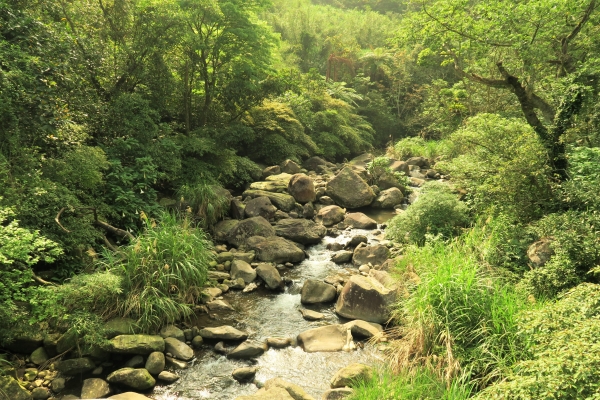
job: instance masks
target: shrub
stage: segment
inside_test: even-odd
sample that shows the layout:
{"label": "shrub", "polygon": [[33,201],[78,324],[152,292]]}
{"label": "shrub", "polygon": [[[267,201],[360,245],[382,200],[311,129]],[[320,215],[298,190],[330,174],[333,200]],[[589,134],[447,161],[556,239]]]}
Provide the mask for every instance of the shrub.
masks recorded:
{"label": "shrub", "polygon": [[206,280],[209,263],[213,258],[210,242],[203,231],[192,227],[188,219],[179,220],[169,213],[162,213],[158,223],[142,215],[146,230],[134,242],[125,247],[117,254],[108,253],[103,265],[123,280],[121,285],[123,296],[118,300],[114,310],[119,316],[130,316],[138,320],[138,324],[143,328],[155,327],[165,323],[171,323],[192,314],[191,306],[199,295],[202,287]]}
{"label": "shrub", "polygon": [[230,202],[230,194],[223,188],[217,185],[205,181],[192,185],[184,185],[178,190],[178,195],[182,200],[190,205],[194,217],[198,222],[199,226],[205,229],[213,226],[228,213]]}
{"label": "shrub", "polygon": [[468,223],[468,209],[466,205],[458,200],[457,196],[453,194],[448,185],[440,182],[430,182],[423,186],[421,194],[416,202],[403,213],[395,217],[390,221],[387,231],[387,236],[393,240],[421,245],[425,243],[426,235],[439,235],[449,238],[458,233],[460,227],[465,227]]}
{"label": "shrub", "polygon": [[560,400],[575,399],[597,399],[600,391],[600,322],[600,286],[592,284],[582,284],[564,294],[556,301],[524,313],[519,319],[520,335],[525,346],[522,360],[514,365],[511,372],[504,381],[496,383],[476,396],[477,399],[515,399],[519,400],[549,398]]}
{"label": "shrub", "polygon": [[397,172],[393,172],[390,167],[390,158],[383,156],[379,157],[375,157],[372,161],[367,164],[367,170],[371,177],[371,184],[379,184],[379,179],[383,176],[391,176],[401,185],[406,188],[408,186],[409,182],[408,178],[403,173]]}
{"label": "shrub", "polygon": [[476,210],[480,213],[496,212],[510,215],[517,220],[528,221],[539,217],[552,198],[549,184],[547,162],[548,156],[545,148],[532,128],[520,119],[507,119],[494,114],[480,114],[467,120],[465,127],[452,134],[449,139],[456,146],[455,151],[460,155],[452,160],[438,163],[437,168],[450,174],[455,183],[467,190]]}
{"label": "shrub", "polygon": [[561,249],[557,249],[557,253],[555,254],[542,266],[526,272],[519,284],[523,289],[539,298],[553,298],[561,292],[575,286],[581,282],[583,277],[578,272],[573,262],[568,256],[565,251]]}
{"label": "shrub", "polygon": [[452,155],[452,142],[448,140],[431,140],[427,141],[420,137],[409,137],[400,140],[392,147],[388,148],[388,154],[392,157],[402,160],[417,156],[422,156],[432,160],[445,155]]}
{"label": "shrub", "polygon": [[574,206],[583,209],[587,209],[600,211],[600,200],[597,194],[598,189],[600,186],[600,147],[591,148],[583,147],[576,147],[571,150],[568,155],[569,166],[568,171],[571,179],[563,183],[565,199]]}

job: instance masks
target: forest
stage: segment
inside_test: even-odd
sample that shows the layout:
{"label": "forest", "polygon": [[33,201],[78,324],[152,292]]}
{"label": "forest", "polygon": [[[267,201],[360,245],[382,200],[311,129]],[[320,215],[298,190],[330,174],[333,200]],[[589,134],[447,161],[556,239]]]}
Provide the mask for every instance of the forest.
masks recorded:
{"label": "forest", "polygon": [[[399,281],[400,294],[387,327],[392,337],[383,370],[356,385],[350,399],[599,399],[600,387],[600,3],[593,0],[17,0],[0,0],[0,346],[6,347],[29,332],[68,333],[78,338],[78,347],[102,345],[104,321],[117,317],[131,317],[144,332],[191,317],[202,288],[209,284],[209,270],[216,265],[212,239],[215,225],[230,213],[230,200],[262,177],[264,168],[290,160],[300,164],[314,155],[340,165],[366,152],[376,155],[367,170],[386,169],[390,159],[426,158],[451,184],[425,183],[418,201],[389,221],[385,234],[402,253],[390,272]],[[0,386],[21,367],[18,355],[0,349]],[[406,187],[410,177],[398,178]]]}

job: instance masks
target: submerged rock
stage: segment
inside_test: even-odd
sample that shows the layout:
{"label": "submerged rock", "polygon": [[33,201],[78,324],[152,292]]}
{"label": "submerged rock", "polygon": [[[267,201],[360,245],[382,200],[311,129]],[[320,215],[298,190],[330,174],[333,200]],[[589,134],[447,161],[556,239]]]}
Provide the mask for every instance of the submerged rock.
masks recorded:
{"label": "submerged rock", "polygon": [[241,382],[249,382],[253,380],[255,376],[257,371],[257,367],[241,367],[243,368],[238,368],[232,372],[232,376],[236,381]]}
{"label": "submerged rock", "polygon": [[267,349],[267,345],[263,343],[245,342],[234,349],[228,353],[227,357],[231,359],[249,359],[256,358],[262,355]]}

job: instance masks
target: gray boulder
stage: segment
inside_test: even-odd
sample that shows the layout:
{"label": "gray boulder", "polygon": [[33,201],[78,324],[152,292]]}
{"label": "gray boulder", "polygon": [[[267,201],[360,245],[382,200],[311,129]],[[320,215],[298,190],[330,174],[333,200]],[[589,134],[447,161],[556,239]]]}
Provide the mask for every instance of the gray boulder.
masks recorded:
{"label": "gray boulder", "polygon": [[300,166],[295,162],[291,160],[287,159],[282,163],[280,164],[281,170],[281,172],[289,174],[296,174],[300,172],[301,170]]}
{"label": "gray boulder", "polygon": [[141,332],[140,328],[137,326],[136,321],[130,318],[123,318],[119,317],[107,321],[104,325],[104,329],[109,340],[119,335],[125,335],[136,334]]}
{"label": "gray boulder", "polygon": [[204,328],[199,331],[199,335],[204,339],[213,340],[226,340],[235,341],[244,340],[248,338],[248,334],[234,328],[230,326],[222,326],[218,327],[210,327]]}
{"label": "gray boulder", "polygon": [[214,229],[214,238],[218,241],[227,241],[232,231],[241,222],[235,219],[231,219],[229,220],[225,220],[219,221],[216,225]]}
{"label": "gray boulder", "polygon": [[245,217],[249,218],[261,216],[267,220],[274,218],[277,208],[273,206],[269,198],[265,196],[261,196],[252,199],[246,203],[245,212]]}
{"label": "gray boulder", "polygon": [[280,210],[287,212],[292,211],[295,207],[296,202],[293,196],[287,194],[281,193],[277,193],[261,190],[257,190],[252,189],[244,191],[243,195],[244,198],[248,197],[253,198],[264,196],[268,197],[272,204],[276,206]]}
{"label": "gray boulder", "polygon": [[386,209],[393,209],[394,207],[402,202],[404,196],[401,190],[395,187],[389,189],[381,191],[380,193],[373,202],[371,206],[375,208]]}
{"label": "gray boulder", "polygon": [[354,265],[358,267],[370,263],[373,265],[383,265],[384,262],[391,257],[391,253],[387,247],[383,245],[375,245],[373,246],[361,246],[356,248],[354,252],[352,261]]}
{"label": "gray boulder", "polygon": [[37,387],[32,390],[31,395],[31,396],[33,400],[45,400],[49,398],[51,394],[50,395],[50,391],[47,388],[43,387]]}
{"label": "gray boulder", "polygon": [[420,156],[415,156],[417,157],[412,157],[407,160],[406,162],[408,166],[415,165],[421,168],[422,169],[426,169],[430,168],[430,164],[428,159],[424,157]]}
{"label": "gray boulder", "polygon": [[275,389],[285,389],[291,397],[295,400],[314,400],[314,398],[306,393],[301,387],[295,384],[285,381],[280,378],[273,378],[266,381],[264,387],[268,391]]}
{"label": "gray boulder", "polygon": [[278,271],[272,264],[266,263],[260,263],[256,269],[257,274],[265,283],[268,288],[272,290],[283,290],[285,285]]}
{"label": "gray boulder", "polygon": [[316,197],[315,185],[312,179],[308,176],[304,174],[300,173],[292,176],[288,185],[288,191],[294,198],[297,202],[303,204],[309,202],[315,201]]}
{"label": "gray boulder", "polygon": [[350,262],[352,258],[354,252],[345,250],[335,253],[332,257],[332,261],[337,264],[341,264]]}
{"label": "gray boulder", "polygon": [[375,194],[368,184],[355,172],[349,167],[345,167],[331,180],[327,183],[326,192],[337,204],[343,207],[352,209],[370,205],[375,197]]}
{"label": "gray boulder", "polygon": [[109,395],[112,391],[108,383],[102,379],[98,378],[91,378],[83,380],[83,385],[80,398],[83,399],[96,399],[103,398]]}
{"label": "gray boulder", "polygon": [[146,355],[156,351],[164,352],[165,346],[164,340],[161,336],[151,335],[144,335],[140,334],[138,335],[120,335],[114,338],[109,341],[109,351],[113,353],[134,354]]}
{"label": "gray boulder", "polygon": [[228,243],[237,247],[245,244],[248,238],[254,236],[261,236],[266,237],[275,236],[275,230],[265,218],[259,216],[240,221],[239,221],[235,227],[229,232],[227,239]]}
{"label": "gray boulder", "polygon": [[301,302],[305,304],[326,303],[334,301],[337,295],[337,292],[334,286],[328,284],[321,281],[310,279],[304,282],[301,293]]}
{"label": "gray boulder", "polygon": [[165,382],[169,384],[179,380],[180,377],[176,374],[168,371],[163,371],[156,377],[160,380]]}
{"label": "gray boulder", "polygon": [[305,331],[299,334],[297,338],[298,344],[307,352],[332,352],[341,351],[346,344],[347,336],[347,329],[342,325],[335,324],[316,328]]}
{"label": "gray boulder", "polygon": [[157,375],[164,370],[165,366],[165,355],[161,352],[154,352],[149,355],[147,360],[145,364],[145,367],[148,372],[153,375]]}
{"label": "gray boulder", "polygon": [[303,218],[310,219],[314,218],[315,214],[315,210],[314,206],[312,202],[307,202],[309,203],[304,204],[302,214]]}
{"label": "gray boulder", "polygon": [[301,262],[305,257],[304,251],[298,247],[292,242],[280,237],[267,237],[255,236],[247,239],[247,246],[255,251],[259,260],[265,262],[272,262],[278,264],[289,262],[294,263]]}
{"label": "gray boulder", "polygon": [[269,166],[271,167],[267,167],[262,171],[262,175],[263,179],[265,179],[270,176],[275,175],[277,175],[281,173],[281,169],[280,166]]}
{"label": "gray boulder", "polygon": [[331,226],[336,224],[340,222],[344,219],[345,210],[340,207],[336,205],[330,205],[322,208],[318,211],[317,216],[317,220],[322,222],[323,226]]}
{"label": "gray boulder", "polygon": [[298,243],[307,244],[315,244],[320,242],[327,233],[325,226],[306,219],[285,219],[277,222],[275,229],[277,235]]}
{"label": "gray boulder", "polygon": [[405,161],[395,160],[391,159],[389,167],[392,172],[398,172],[403,173],[406,175],[410,174],[409,173],[409,166]]}
{"label": "gray boulder", "polygon": [[353,320],[343,325],[348,329],[350,329],[353,336],[363,338],[369,338],[378,336],[382,335],[383,331],[383,327],[379,324],[365,321],[361,320]]}
{"label": "gray boulder", "polygon": [[155,380],[146,369],[142,368],[137,369],[129,368],[123,368],[118,370],[117,370],[108,375],[107,380],[110,384],[116,384],[126,386],[132,389],[142,391],[149,389],[155,386],[156,382]]}
{"label": "gray boulder", "polygon": [[325,317],[324,314],[311,310],[305,309],[301,309],[300,311],[304,319],[308,321],[316,321],[321,320]]}
{"label": "gray boulder", "polygon": [[373,368],[364,364],[354,363],[341,369],[335,374],[330,383],[331,388],[335,388],[352,387],[358,385],[362,382],[367,382],[371,380],[374,373]]}
{"label": "gray boulder", "polygon": [[377,229],[377,222],[369,217],[362,213],[347,213],[344,220],[345,225],[349,226],[356,229]]}
{"label": "gray boulder", "polygon": [[257,367],[244,367],[240,368],[237,368],[237,369],[233,371],[232,376],[236,381],[241,382],[249,382],[253,380],[255,376],[257,371]]}
{"label": "gray boulder", "polygon": [[78,375],[83,373],[88,372],[96,368],[95,364],[91,358],[86,357],[84,358],[77,358],[61,361],[56,364],[56,369],[64,375]]}
{"label": "gray boulder", "polygon": [[37,365],[40,365],[47,361],[48,361],[49,357],[44,347],[39,347],[39,348],[35,350],[31,353],[30,358],[31,362]]}
{"label": "gray boulder", "polygon": [[164,338],[165,346],[165,351],[172,354],[171,355],[175,358],[180,360],[187,361],[191,360],[194,356],[194,352],[192,348],[185,343],[178,340],[174,338]]}
{"label": "gray boulder", "polygon": [[234,260],[231,264],[231,268],[230,273],[233,280],[240,278],[242,278],[246,284],[251,282],[255,280],[257,275],[256,271],[251,267],[251,265],[244,261],[240,260]]}
{"label": "gray boulder", "polygon": [[262,355],[267,349],[266,344],[262,343],[244,342],[230,352],[228,353],[227,357],[231,359],[249,359],[256,358]]}
{"label": "gray boulder", "polygon": [[173,325],[168,325],[163,327],[160,331],[160,336],[163,338],[167,338],[171,337],[181,341],[185,341],[185,336],[183,331],[177,327]]}
{"label": "gray boulder", "polygon": [[328,162],[321,158],[317,156],[315,156],[308,159],[303,162],[303,165],[307,170],[312,171],[316,171],[318,166],[323,166],[330,167],[334,164]]}
{"label": "gray boulder", "polygon": [[350,319],[358,319],[370,322],[380,323],[384,323],[389,319],[391,306],[396,300],[395,292],[385,287],[373,277],[366,277],[359,275],[353,275],[344,286],[339,296],[335,306],[336,313],[341,316]]}

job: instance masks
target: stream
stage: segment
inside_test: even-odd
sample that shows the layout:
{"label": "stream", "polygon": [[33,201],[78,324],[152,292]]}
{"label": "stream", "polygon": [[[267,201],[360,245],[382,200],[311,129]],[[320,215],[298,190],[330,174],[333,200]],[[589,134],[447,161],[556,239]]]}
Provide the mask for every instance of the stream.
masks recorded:
{"label": "stream", "polygon": [[[231,374],[236,368],[253,365],[259,368],[255,380],[262,383],[276,376],[300,386],[317,400],[329,387],[329,381],[338,370],[354,362],[376,365],[383,361],[382,353],[375,347],[367,344],[362,348],[352,352],[306,353],[299,347],[290,346],[284,349],[270,349],[255,361],[231,360],[213,351],[210,343],[196,353],[197,357],[190,369],[178,371],[181,378],[176,383],[166,386],[157,386],[149,396],[157,400],[182,400],[203,399],[230,400],[243,395],[251,395],[259,389],[252,383],[240,384],[232,378]],[[335,251],[327,250],[327,245],[335,242],[345,244],[354,236],[361,234],[367,236],[371,245],[381,241],[383,235],[374,235],[378,231],[352,230],[342,231],[337,238],[325,237],[320,244],[307,247],[308,258],[293,268],[286,268],[281,276],[293,279],[293,284],[287,287],[283,293],[274,293],[261,286],[253,292],[230,291],[222,296],[235,308],[235,312],[221,314],[214,319],[204,313],[193,323],[198,326],[213,326],[230,325],[247,332],[252,340],[263,341],[270,337],[287,337],[294,338],[303,331],[320,326],[349,322],[334,313],[334,304],[301,305],[300,294],[304,281],[308,279],[323,279],[331,275],[344,274],[346,268],[355,268],[350,264],[337,265],[329,260]],[[359,210],[380,223],[384,223],[396,214],[392,210]],[[303,307],[326,314],[322,321],[305,321],[299,311]],[[233,349],[235,345],[229,345],[227,349]]]}

